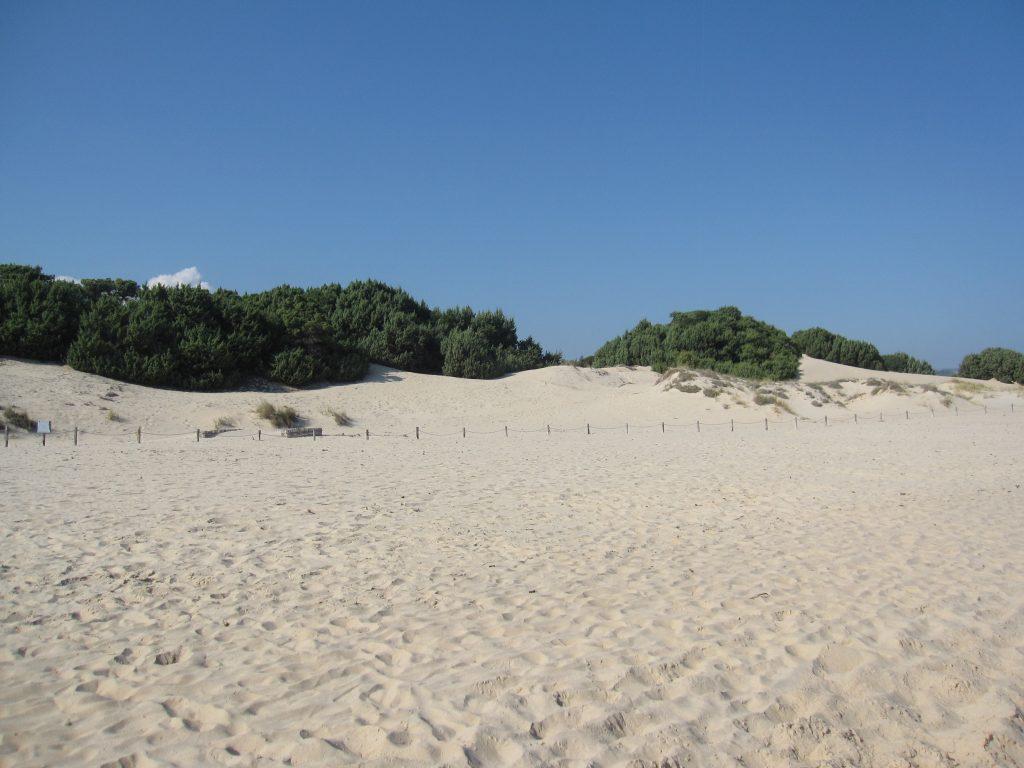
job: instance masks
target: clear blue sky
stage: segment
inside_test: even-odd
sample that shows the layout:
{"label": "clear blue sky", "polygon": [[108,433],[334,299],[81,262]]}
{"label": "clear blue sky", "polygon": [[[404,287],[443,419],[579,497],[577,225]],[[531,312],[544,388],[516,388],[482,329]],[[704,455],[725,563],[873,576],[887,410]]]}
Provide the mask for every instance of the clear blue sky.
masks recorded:
{"label": "clear blue sky", "polygon": [[583,354],[643,318],[664,322],[670,311],[733,304],[789,331],[816,324],[947,366],[984,345],[1024,346],[1024,2],[920,2],[492,3],[10,2],[0,3],[0,260],[35,263],[58,275],[149,277],[194,265],[211,284],[250,292],[286,282],[300,286],[372,277],[401,285],[430,304],[503,308],[542,343],[571,355]]}

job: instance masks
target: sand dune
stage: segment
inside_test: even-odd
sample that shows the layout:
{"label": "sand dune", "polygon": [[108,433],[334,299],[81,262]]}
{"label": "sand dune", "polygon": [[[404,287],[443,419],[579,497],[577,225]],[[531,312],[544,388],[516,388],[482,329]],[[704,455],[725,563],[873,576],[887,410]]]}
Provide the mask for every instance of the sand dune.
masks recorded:
{"label": "sand dune", "polygon": [[684,372],[660,375],[647,368],[613,368],[596,370],[563,366],[523,372],[495,380],[479,381],[403,372],[376,366],[362,382],[295,391],[262,384],[241,392],[201,393],[157,390],[81,373],[63,366],[0,359],[0,405],[19,405],[35,418],[51,420],[56,428],[66,431],[76,427],[95,434],[133,434],[138,427],[154,437],[212,429],[218,417],[229,420],[241,430],[277,431],[257,418],[254,409],[261,400],[297,408],[306,425],[335,429],[331,410],[348,413],[357,429],[411,434],[417,426],[434,432],[503,430],[505,425],[520,429],[553,427],[616,426],[647,424],[762,420],[848,418],[854,414],[877,415],[879,411],[951,414],[959,410],[1007,409],[1024,397],[1022,386],[939,377],[867,371],[804,357],[800,381],[759,385],[712,373]]}
{"label": "sand dune", "polygon": [[[6,360],[0,366],[0,402],[84,431],[77,449],[60,433],[46,446],[20,433],[0,455],[0,577],[4,589],[0,614],[0,765],[735,766],[1024,766],[1024,418],[1020,388],[847,371],[805,359],[802,381],[761,388],[715,375],[558,367],[480,383],[376,369],[365,383],[296,392],[181,393],[124,385],[59,367]],[[339,431],[326,409],[343,409],[375,438],[309,440],[157,437],[231,417],[243,432],[260,426],[252,407],[262,398],[295,406],[313,424]],[[471,436],[413,437],[415,425],[435,433],[471,427]],[[551,422],[576,432],[510,432],[503,425],[539,428]],[[913,417],[848,421],[882,410]],[[147,435],[140,446],[125,437],[139,424]]]}

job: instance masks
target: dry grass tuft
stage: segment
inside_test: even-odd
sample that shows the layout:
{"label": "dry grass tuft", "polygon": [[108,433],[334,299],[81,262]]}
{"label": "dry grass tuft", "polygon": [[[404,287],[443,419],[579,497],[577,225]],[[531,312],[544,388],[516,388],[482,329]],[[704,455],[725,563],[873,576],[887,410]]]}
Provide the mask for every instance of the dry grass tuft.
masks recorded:
{"label": "dry grass tuft", "polygon": [[768,394],[764,392],[758,392],[753,399],[754,404],[761,406],[769,405],[788,413],[793,413],[792,409],[786,401],[773,394]]}
{"label": "dry grass tuft", "polygon": [[326,414],[332,417],[337,426],[350,426],[353,424],[353,420],[343,411],[339,411],[332,409],[327,409]]}
{"label": "dry grass tuft", "polygon": [[7,424],[14,427],[33,432],[36,428],[36,421],[31,419],[24,410],[12,406],[8,406],[3,409],[3,417]]}
{"label": "dry grass tuft", "polygon": [[952,382],[952,387],[956,390],[958,394],[976,394],[988,392],[990,388],[984,383],[973,381],[966,381],[957,379]]}
{"label": "dry grass tuft", "polygon": [[289,406],[276,407],[267,401],[261,401],[257,406],[255,410],[256,415],[260,418],[270,422],[273,426],[281,428],[289,428],[295,426],[301,419],[297,411]]}
{"label": "dry grass tuft", "polygon": [[909,393],[906,385],[894,381],[886,380],[870,379],[866,382],[873,387],[871,394],[876,395],[888,392],[894,393],[898,395],[905,395]]}

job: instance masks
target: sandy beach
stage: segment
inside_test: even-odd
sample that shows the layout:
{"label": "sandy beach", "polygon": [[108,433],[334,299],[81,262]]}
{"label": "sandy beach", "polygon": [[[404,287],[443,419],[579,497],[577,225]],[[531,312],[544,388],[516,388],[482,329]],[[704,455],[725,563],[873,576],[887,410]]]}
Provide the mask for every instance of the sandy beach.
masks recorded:
{"label": "sandy beach", "polygon": [[[15,404],[58,429],[44,449],[38,437],[18,433],[0,454],[0,579],[0,766],[233,766],[1024,766],[1024,407],[1020,387],[865,372],[805,359],[802,382],[772,386],[777,403],[756,405],[756,390],[706,374],[665,378],[645,369],[598,372],[562,366],[481,382],[376,370],[364,383],[295,392],[182,393],[125,385],[59,367],[6,360],[0,366],[0,404]],[[358,435],[321,439],[254,438],[254,405],[262,398],[293,405],[323,431]],[[198,441],[186,434],[224,415],[239,431]],[[353,424],[340,428],[323,411],[343,407]],[[66,430],[81,428],[77,448]]]}

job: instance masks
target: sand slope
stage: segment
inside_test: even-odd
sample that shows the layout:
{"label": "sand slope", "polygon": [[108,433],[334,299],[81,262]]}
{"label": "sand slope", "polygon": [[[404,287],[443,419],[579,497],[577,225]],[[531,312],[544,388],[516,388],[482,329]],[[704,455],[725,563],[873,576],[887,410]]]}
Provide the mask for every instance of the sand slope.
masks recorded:
{"label": "sand slope", "polygon": [[[523,372],[487,382],[403,372],[376,366],[362,382],[294,391],[263,384],[241,392],[198,393],[157,390],[81,373],[64,366],[0,359],[0,405],[18,405],[38,419],[48,419],[64,432],[76,426],[98,435],[133,435],[138,427],[155,437],[193,433],[196,428],[212,429],[217,418],[227,418],[242,430],[276,431],[253,412],[260,401],[297,408],[305,424],[339,432],[329,410],[349,414],[356,431],[411,434],[416,426],[435,433],[513,429],[570,428],[648,424],[771,420],[851,418],[854,413],[875,416],[881,411],[897,415],[904,412],[950,414],[956,411],[1009,410],[1011,403],[1024,403],[1024,386],[906,374],[893,374],[857,369],[804,357],[801,381],[759,384],[710,373],[687,372],[659,375],[646,368],[588,369],[562,366]],[[758,393],[770,402],[758,405]]]}
{"label": "sand slope", "polygon": [[[1017,396],[1011,387],[963,393],[961,414],[922,415],[936,392],[877,393],[865,382],[823,389],[856,399],[813,407],[806,383],[787,385],[794,410],[842,415],[895,398],[922,412],[909,420],[790,424],[771,406],[741,406],[672,388],[650,371],[594,372],[559,367],[486,383],[377,371],[378,381],[297,393],[273,393],[310,413],[333,402],[372,425],[568,421],[708,414],[774,415],[771,427],[648,429],[430,437],[304,440],[129,440],[86,438],[76,450],[63,435],[46,446],[20,435],[0,456],[0,681],[0,765],[132,765],[993,766],[1024,765],[1024,414],[996,408]],[[61,368],[6,361],[0,368],[0,400],[106,429],[97,401],[111,383]],[[115,406],[134,421],[170,426],[228,410],[247,420],[255,393],[189,394],[120,385]]]}

